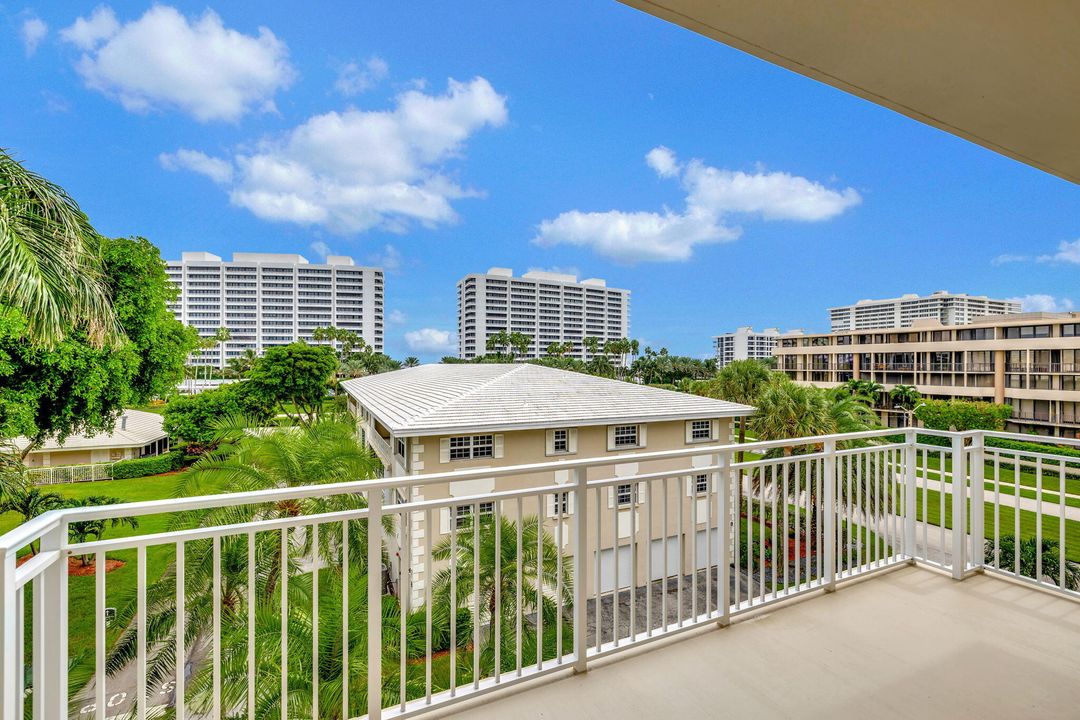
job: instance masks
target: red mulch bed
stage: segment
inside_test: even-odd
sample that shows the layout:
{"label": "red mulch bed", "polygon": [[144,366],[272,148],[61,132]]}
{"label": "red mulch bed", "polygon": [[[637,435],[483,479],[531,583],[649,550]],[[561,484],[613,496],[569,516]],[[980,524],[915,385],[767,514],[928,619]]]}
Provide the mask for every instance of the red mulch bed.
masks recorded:
{"label": "red mulch bed", "polygon": [[[69,576],[87,576],[94,575],[96,571],[96,563],[93,562],[83,565],[77,557],[70,557],[68,560],[68,572]],[[124,561],[113,559],[106,559],[105,572],[109,573],[125,565]]]}

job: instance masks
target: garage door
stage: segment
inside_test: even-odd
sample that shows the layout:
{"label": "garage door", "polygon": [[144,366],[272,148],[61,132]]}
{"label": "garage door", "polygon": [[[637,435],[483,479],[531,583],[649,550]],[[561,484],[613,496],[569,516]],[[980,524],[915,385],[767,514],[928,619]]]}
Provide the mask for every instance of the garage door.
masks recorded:
{"label": "garage door", "polygon": [[[609,592],[613,590],[615,585],[615,551],[610,549],[600,551],[600,592]],[[620,589],[629,588],[632,577],[631,550],[629,545],[618,547],[618,580]]]}
{"label": "garage door", "polygon": [[[713,528],[709,533],[707,539],[705,530],[699,530],[696,535],[696,545],[697,561],[696,565],[698,569],[702,569],[710,565],[710,557],[712,566],[716,566],[719,555],[719,533]],[[708,545],[711,545],[711,556],[708,551]]]}
{"label": "garage door", "polygon": [[651,544],[651,580],[656,580],[664,578],[666,569],[666,576],[675,576],[679,574],[679,536],[669,536],[667,546],[667,564],[665,569],[664,560],[664,539],[653,540]]}

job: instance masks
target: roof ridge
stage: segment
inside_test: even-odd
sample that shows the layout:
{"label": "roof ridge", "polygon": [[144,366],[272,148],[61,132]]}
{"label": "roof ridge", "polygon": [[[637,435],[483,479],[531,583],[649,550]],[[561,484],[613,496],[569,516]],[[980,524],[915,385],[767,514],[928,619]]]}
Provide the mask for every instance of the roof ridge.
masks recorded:
{"label": "roof ridge", "polygon": [[[525,367],[529,363],[516,364],[516,365],[505,372],[496,375],[463,393],[453,398],[448,399],[418,415],[414,418],[414,422],[425,418],[451,405],[469,397],[487,388],[496,382],[516,372]],[[482,367],[482,364],[478,364],[477,367]]]}

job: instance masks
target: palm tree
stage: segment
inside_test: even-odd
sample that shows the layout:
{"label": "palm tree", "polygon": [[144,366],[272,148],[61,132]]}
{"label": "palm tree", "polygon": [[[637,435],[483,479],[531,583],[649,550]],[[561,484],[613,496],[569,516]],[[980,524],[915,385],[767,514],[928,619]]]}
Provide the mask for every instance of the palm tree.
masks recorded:
{"label": "palm tree", "polygon": [[[0,501],[0,513],[9,512],[18,513],[22,522],[26,522],[48,511],[59,508],[65,505],[65,499],[57,493],[43,492],[40,488],[24,485],[14,488],[5,493]],[[30,549],[31,556],[37,553],[35,545],[31,542]]]}
{"label": "palm tree", "polygon": [[237,377],[244,378],[253,369],[258,360],[258,356],[254,350],[246,349],[240,356],[228,359],[228,367],[234,372]]}
{"label": "palm tree", "polygon": [[921,395],[913,385],[897,385],[889,392],[889,396],[892,401],[894,407],[904,411],[907,421],[906,426],[912,426],[912,415],[916,407],[921,399]]}
{"label": "palm tree", "polygon": [[403,367],[409,368],[416,367],[421,363],[418,358],[414,356],[409,356],[404,359],[403,363]]}
{"label": "palm tree", "polygon": [[[754,360],[736,360],[726,365],[714,379],[694,382],[691,386],[691,392],[695,394],[750,406],[756,406],[762,393],[776,376],[760,363]],[[749,419],[746,415],[738,418],[738,443],[742,446],[746,441],[746,432]],[[735,492],[736,507],[741,507],[744,470],[740,467]],[[740,449],[736,455],[736,462],[744,462],[744,452]]]}
{"label": "palm tree", "polygon": [[[495,518],[491,515],[480,515],[475,533],[472,516],[465,516],[454,530],[456,537],[443,539],[432,551],[432,559],[449,562],[456,570],[456,597],[451,595],[451,566],[440,570],[432,579],[432,613],[439,613],[445,618],[454,617],[459,608],[472,608],[471,599],[477,595],[479,614],[472,622],[485,627],[480,663],[489,672],[494,670],[494,628],[496,615],[500,618],[500,637],[496,639],[502,647],[514,646],[517,623],[517,575],[519,564],[522,574],[520,603],[523,614],[537,612],[538,585],[541,590],[540,613],[544,627],[552,629],[547,637],[554,637],[558,611],[555,593],[561,581],[563,608],[570,610],[573,604],[572,561],[564,558],[559,569],[560,548],[535,515],[520,518],[522,540],[520,557],[517,548],[518,525],[513,519],[499,517],[500,544],[496,547]],[[535,633],[527,642],[523,636],[523,644],[535,648]],[[474,569],[478,563],[478,584],[474,586]],[[503,652],[503,657],[512,663],[514,655]],[[538,539],[541,546],[538,563]],[[522,621],[523,629],[530,625]]]}
{"label": "palm tree", "polygon": [[[1071,590],[1080,590],[1080,564],[1071,560],[1064,560],[1064,586],[1060,579],[1060,549],[1056,540],[1042,539],[1041,552],[1041,569],[1042,577],[1037,577],[1039,569],[1037,559],[1040,553],[1038,541],[1035,537],[1021,538],[1019,550],[1019,570],[1021,575],[1039,580],[1050,579],[1053,583]],[[1011,570],[1016,569],[1016,544],[1014,535],[1004,535],[998,539],[998,552],[997,563],[1002,569]],[[985,562],[989,564],[995,563],[994,539],[986,539],[984,546]]]}
{"label": "palm tree", "polygon": [[74,200],[61,188],[27,169],[0,148],[0,304],[14,307],[25,317],[29,341],[49,346],[61,340],[75,327],[84,328],[93,344],[103,345],[116,340],[123,335],[111,306],[110,296],[102,275],[102,262],[99,251],[100,238]]}
{"label": "palm tree", "polygon": [[[244,431],[250,424],[242,418],[225,418],[217,424],[216,451],[202,457],[179,481],[176,496],[204,494],[212,488],[214,492],[239,492],[376,478],[381,469],[377,459],[358,441],[353,425],[341,417],[323,416],[313,424],[252,435]],[[257,537],[257,588],[246,587],[247,540],[245,535],[225,537],[221,542],[223,623],[240,623],[228,613],[247,604],[243,601],[251,591],[262,597],[273,597],[282,575],[280,534],[260,533]],[[172,529],[219,526],[277,518],[294,517],[367,507],[366,499],[357,493],[320,498],[308,498],[179,514],[172,520]],[[153,679],[169,678],[175,667],[175,566],[147,591],[149,666]],[[205,637],[211,627],[213,600],[213,546],[209,540],[189,542],[184,576],[187,604],[186,628],[190,643]],[[319,547],[313,547],[311,532],[291,532],[288,575],[298,572],[297,559],[314,557],[331,564],[340,554],[341,523],[327,523],[319,537]],[[108,672],[116,673],[134,659],[138,644],[131,624],[137,613],[137,599],[132,593],[117,611],[117,623],[126,628],[109,655]],[[350,522],[347,536],[352,566],[366,571],[367,522]],[[384,517],[384,531],[393,532],[393,517]]]}
{"label": "palm tree", "polygon": [[[106,528],[124,525],[137,529],[139,524],[135,517],[125,516],[115,516],[108,519],[74,521],[68,522],[68,531],[70,542],[75,543],[81,543],[103,539]],[[95,495],[84,498],[64,501],[64,506],[73,508],[86,507],[93,507],[123,503],[126,501],[116,497]],[[79,556],[80,563],[84,566],[88,564],[90,555]]]}

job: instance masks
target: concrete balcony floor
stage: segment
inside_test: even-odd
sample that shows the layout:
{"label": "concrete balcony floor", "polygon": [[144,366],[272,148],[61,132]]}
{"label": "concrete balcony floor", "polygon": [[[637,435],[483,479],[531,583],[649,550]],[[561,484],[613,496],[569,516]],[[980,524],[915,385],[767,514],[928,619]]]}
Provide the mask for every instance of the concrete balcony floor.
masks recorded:
{"label": "concrete balcony floor", "polygon": [[841,587],[833,594],[815,594],[741,618],[726,630],[704,629],[593,664],[585,675],[555,676],[530,689],[510,690],[455,707],[444,716],[463,720],[681,718],[1060,718],[1080,717],[1080,604],[991,576],[975,575],[961,582],[923,568],[905,567]]}

